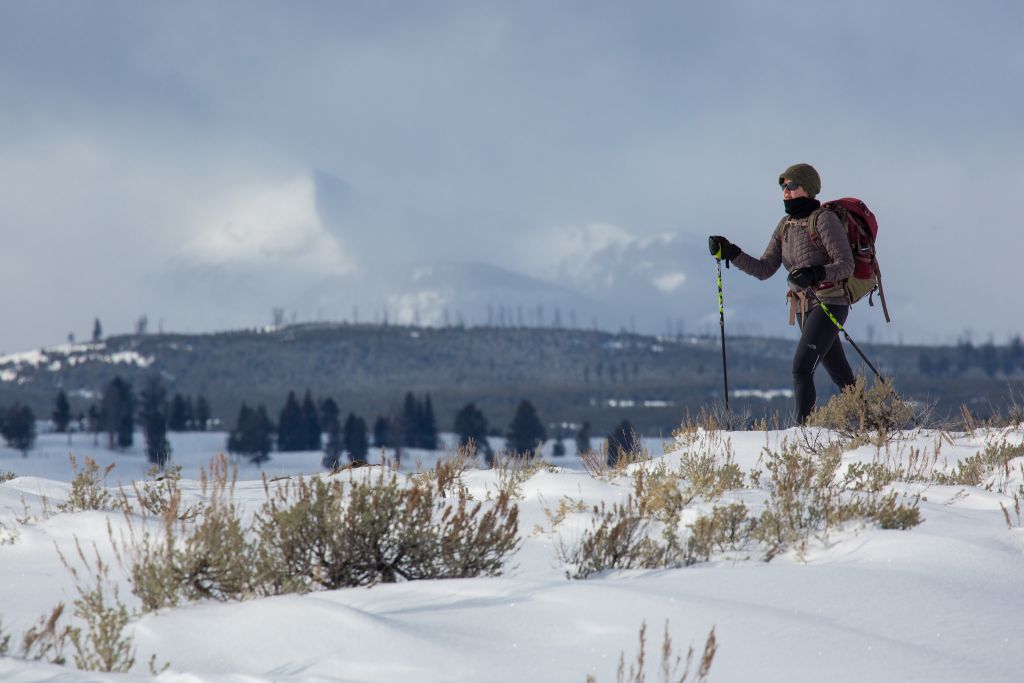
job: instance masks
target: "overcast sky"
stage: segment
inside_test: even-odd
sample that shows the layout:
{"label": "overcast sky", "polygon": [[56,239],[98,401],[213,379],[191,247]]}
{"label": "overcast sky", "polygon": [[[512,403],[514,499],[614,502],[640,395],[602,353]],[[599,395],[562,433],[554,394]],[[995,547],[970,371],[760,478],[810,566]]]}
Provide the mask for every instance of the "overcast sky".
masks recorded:
{"label": "overcast sky", "polygon": [[[535,274],[561,259],[558,236],[585,226],[609,225],[641,238],[664,232],[725,235],[759,255],[782,212],[776,174],[796,160],[814,163],[823,177],[822,198],[857,195],[875,209],[881,223],[880,254],[898,334],[908,341],[949,342],[971,330],[975,342],[1024,330],[1019,292],[1024,190],[1024,2],[993,2],[614,2],[16,2],[0,1],[0,278],[5,296],[0,351],[61,343],[69,331],[86,338],[97,315],[109,332],[127,332],[141,313],[169,329],[219,329],[221,322],[200,297],[186,309],[170,307],[161,296],[181,268],[267,268],[279,273],[343,273],[375,264],[440,259],[484,262]],[[351,210],[345,225],[325,225],[317,211],[317,178],[327,178]],[[736,287],[784,287],[781,274],[766,284],[729,273]]]}

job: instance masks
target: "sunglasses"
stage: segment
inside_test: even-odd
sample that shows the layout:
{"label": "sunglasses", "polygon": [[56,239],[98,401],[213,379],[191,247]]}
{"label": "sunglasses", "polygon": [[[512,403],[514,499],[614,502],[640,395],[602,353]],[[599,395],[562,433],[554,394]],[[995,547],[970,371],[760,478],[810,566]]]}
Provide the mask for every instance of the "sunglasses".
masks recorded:
{"label": "sunglasses", "polygon": [[790,191],[794,191],[801,186],[798,182],[792,181],[786,182],[780,179],[779,184],[782,189]]}

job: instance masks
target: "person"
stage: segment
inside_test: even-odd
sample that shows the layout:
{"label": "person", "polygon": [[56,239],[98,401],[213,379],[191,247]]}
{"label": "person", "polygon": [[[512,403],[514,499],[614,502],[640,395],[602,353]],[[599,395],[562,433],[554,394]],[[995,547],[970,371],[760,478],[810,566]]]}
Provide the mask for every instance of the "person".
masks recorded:
{"label": "person", "polygon": [[[816,398],[814,373],[819,362],[824,366],[833,382],[841,388],[854,384],[855,377],[838,336],[839,329],[806,291],[811,288],[842,325],[849,314],[850,300],[843,283],[853,273],[854,261],[845,229],[836,213],[822,208],[816,197],[821,188],[821,178],[814,167],[804,162],[788,167],[778,178],[786,214],[779,222],[760,258],[752,257],[723,236],[710,236],[709,245],[712,255],[730,262],[743,272],[764,280],[774,275],[781,265],[788,270],[790,323],[799,322],[801,333],[793,359],[792,368],[796,421],[802,425],[814,409]],[[810,237],[809,228],[811,215],[815,214],[815,230],[820,238],[817,242]]]}

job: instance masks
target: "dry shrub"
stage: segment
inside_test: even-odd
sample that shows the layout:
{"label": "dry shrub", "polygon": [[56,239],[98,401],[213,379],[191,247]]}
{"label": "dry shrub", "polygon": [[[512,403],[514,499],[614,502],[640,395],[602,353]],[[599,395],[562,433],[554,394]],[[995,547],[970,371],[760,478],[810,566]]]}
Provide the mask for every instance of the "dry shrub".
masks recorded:
{"label": "dry shrub", "polygon": [[457,578],[500,574],[506,556],[518,547],[518,509],[504,492],[486,507],[462,497],[451,503],[440,496],[433,481],[412,480],[403,486],[397,473],[378,467],[377,472],[361,480],[344,481],[319,477],[289,481],[272,489],[265,479],[266,500],[255,515],[252,532],[245,531],[240,510],[231,500],[232,485],[222,473],[214,478],[214,492],[200,518],[194,522],[180,521],[173,509],[165,517],[165,538],[159,541],[146,534],[136,543],[131,572],[133,588],[147,611],[196,599],[241,600],[251,597],[427,578]]}
{"label": "dry shrub", "polygon": [[542,471],[555,472],[556,467],[537,458],[530,458],[499,452],[493,457],[492,468],[497,474],[497,497],[506,497],[514,500],[523,498],[522,485],[536,474]]}
{"label": "dry shrub", "polygon": [[716,549],[721,552],[737,549],[747,543],[756,524],[756,520],[750,518],[747,506],[743,503],[733,503],[725,506],[715,506],[710,515],[699,517],[690,527],[690,534],[687,540],[686,564],[691,565],[696,563],[709,561],[711,556]]}
{"label": "dry shrub", "polygon": [[994,474],[1003,474],[1004,478],[1008,478],[1010,474],[1009,464],[1013,459],[1024,456],[1024,445],[1012,444],[1003,441],[987,445],[983,450],[967,459],[959,461],[955,469],[948,473],[938,472],[934,473],[933,479],[935,483],[942,485],[980,486],[985,479]]}
{"label": "dry shrub", "polygon": [[79,472],[77,460],[74,455],[69,454],[69,460],[73,471],[76,475],[72,481],[68,500],[57,508],[62,512],[68,512],[107,509],[110,505],[113,499],[103,484],[106,478],[115,465],[113,462],[101,471],[96,461],[89,457],[84,458],[84,468]]}
{"label": "dry shrub", "polygon": [[868,388],[866,379],[862,375],[857,377],[855,384],[846,388],[812,413],[807,420],[808,426],[830,429],[842,437],[852,447],[873,443],[880,446],[894,440],[914,418],[913,408],[899,397],[890,382],[883,380],[876,381]]}
{"label": "dry shrub", "polygon": [[586,512],[588,508],[582,500],[575,500],[567,496],[563,496],[559,501],[557,508],[552,509],[546,505],[542,496],[538,498],[546,517],[550,523],[552,531],[556,528],[567,518],[569,514]]}
{"label": "dry shrub", "polygon": [[13,480],[17,475],[12,471],[8,471],[4,470],[0,472],[0,483],[4,483]]}
{"label": "dry shrub", "polygon": [[40,617],[36,625],[28,629],[23,636],[21,651],[21,656],[25,659],[48,662],[52,664],[63,665],[67,662],[64,652],[73,631],[70,626],[59,624],[64,610],[64,603],[59,603],[49,614]]}
{"label": "dry shrub", "polygon": [[87,581],[75,566],[58,550],[62,562],[74,579],[79,596],[73,603],[75,616],[85,623],[84,629],[72,628],[69,635],[75,650],[74,658],[76,665],[80,670],[110,672],[128,672],[135,663],[135,651],[132,637],[123,632],[130,618],[127,608],[120,599],[118,588],[109,579],[109,567],[100,557],[97,550],[93,564],[88,561],[80,544],[76,538],[77,556],[92,582]]}
{"label": "dry shrub", "polygon": [[412,477],[419,483],[434,486],[438,497],[445,498],[471,498],[468,490],[463,481],[462,477],[465,472],[477,466],[476,455],[476,446],[471,442],[465,446],[458,446],[454,452],[449,452],[443,457],[438,459],[434,467]]}
{"label": "dry shrub", "polygon": [[742,488],[744,481],[744,473],[734,461],[734,452],[730,441],[721,431],[700,431],[693,434],[683,442],[680,470],[680,475],[690,483],[691,498],[699,496],[707,500],[717,499],[728,490]]}
{"label": "dry shrub", "polygon": [[820,453],[808,453],[792,443],[783,443],[780,451],[764,448],[762,458],[768,475],[767,488],[769,496],[762,512],[751,532],[752,536],[763,544],[768,560],[785,549],[792,547],[803,553],[812,534],[824,534],[837,525],[856,519],[868,519],[888,528],[906,529],[920,522],[917,497],[905,505],[896,493],[884,494],[873,485],[862,491],[846,491],[847,480],[836,481],[836,474],[841,461],[842,450],[836,445]]}
{"label": "dry shrub", "polygon": [[202,599],[229,600],[246,598],[258,594],[251,578],[254,552],[241,520],[241,513],[233,498],[236,473],[229,470],[227,458],[220,456],[212,461],[209,475],[204,468],[201,478],[203,493],[210,492],[203,514],[193,522],[179,512],[180,495],[172,497],[162,516],[164,532],[163,538],[157,539],[147,532],[132,544],[131,576],[133,591],[142,602],[144,611],[176,606],[183,601]]}
{"label": "dry shrub", "polygon": [[[666,619],[661,655],[661,660],[657,679],[663,683],[686,683],[692,673],[696,676],[692,681],[699,683],[706,681],[717,650],[717,642],[714,627],[709,633],[696,670],[691,672],[695,652],[691,644],[684,661],[681,655],[674,654]],[[630,664],[628,672],[625,663],[625,652],[621,652],[617,674],[617,683],[644,683],[647,679],[646,668],[646,621],[641,626],[639,634],[639,648],[635,662]],[[594,676],[587,676],[587,683],[596,683]]]}
{"label": "dry shrub", "polygon": [[572,578],[584,578],[606,569],[656,568],[666,566],[666,548],[650,537],[653,521],[642,513],[635,499],[631,495],[622,503],[615,503],[609,509],[604,502],[593,508],[594,518],[588,531],[573,545],[566,545],[560,538],[556,547],[559,559],[573,568],[566,574]]}
{"label": "dry shrub", "polygon": [[16,528],[9,528],[2,522],[0,522],[0,546],[7,545],[12,545],[18,541],[19,534]]}
{"label": "dry shrub", "polygon": [[9,634],[4,634],[2,619],[0,619],[0,658],[8,655],[11,637]]}
{"label": "dry shrub", "polygon": [[190,516],[198,516],[199,509],[179,510],[181,497],[180,484],[182,465],[174,465],[164,469],[154,466],[147,471],[147,479],[141,485],[133,483],[135,497],[141,509],[144,513],[156,516],[165,516],[172,508],[178,510],[179,515]]}

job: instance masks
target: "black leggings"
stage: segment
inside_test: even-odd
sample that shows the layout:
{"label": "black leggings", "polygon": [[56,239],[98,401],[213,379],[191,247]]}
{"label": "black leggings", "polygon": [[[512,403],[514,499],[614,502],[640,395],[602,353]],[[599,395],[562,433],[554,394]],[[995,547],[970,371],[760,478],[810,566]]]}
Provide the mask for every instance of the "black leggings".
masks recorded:
{"label": "black leggings", "polygon": [[[833,382],[841,388],[854,384],[855,380],[853,372],[838,338],[839,330],[817,304],[803,316],[798,316],[802,333],[793,360],[793,377],[796,406],[796,420],[802,425],[815,406],[816,396],[813,375],[819,361],[823,364]],[[835,305],[828,308],[841,324],[845,323],[849,312],[849,306]]]}

